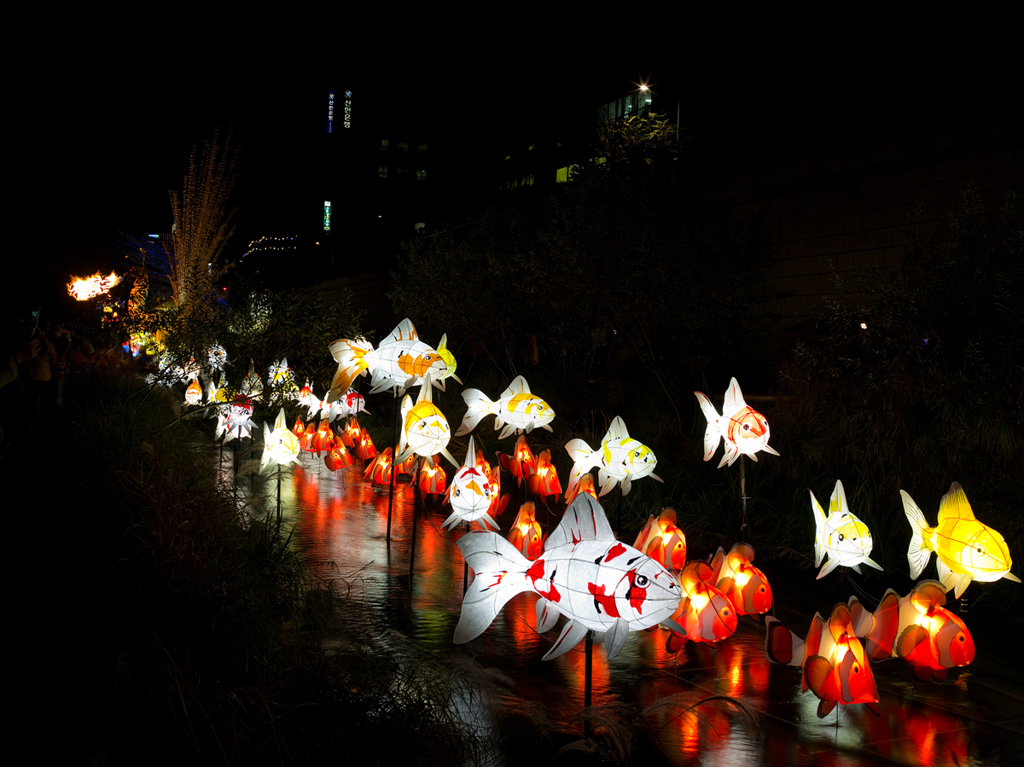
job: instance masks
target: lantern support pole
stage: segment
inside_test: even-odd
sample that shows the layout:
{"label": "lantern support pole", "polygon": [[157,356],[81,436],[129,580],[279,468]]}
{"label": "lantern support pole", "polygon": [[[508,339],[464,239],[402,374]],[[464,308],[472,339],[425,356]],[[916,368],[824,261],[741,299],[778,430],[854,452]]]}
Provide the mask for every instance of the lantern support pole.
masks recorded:
{"label": "lantern support pole", "polygon": [[[410,583],[414,572],[415,556],[416,549],[417,517],[416,489],[414,486],[414,502],[412,505],[412,534],[410,548],[410,563],[409,567]],[[394,476],[397,470],[392,462],[392,484],[394,481]]]}
{"label": "lantern support pole", "polygon": [[584,708],[587,709],[587,714],[584,720],[584,737],[589,738],[593,736],[593,726],[589,714],[589,710],[592,704],[592,683],[593,661],[593,631],[588,631],[586,635],[585,646],[585,668],[584,691]]}
{"label": "lantern support pole", "polygon": [[748,497],[746,493],[746,487],[745,466],[744,455],[740,454],[739,458],[740,468],[741,501],[742,511],[740,538],[746,541],[747,521],[747,516],[746,514]]}
{"label": "lantern support pole", "polygon": [[[467,591],[468,587],[468,563],[464,558],[464,573],[463,594],[465,595]],[[467,535],[470,530],[470,523],[467,521],[465,524],[465,531]]]}
{"label": "lantern support pole", "polygon": [[386,543],[390,546],[393,506],[395,471],[394,469],[395,459],[398,453],[398,439],[400,419],[400,411],[398,405],[398,388],[392,388],[395,402],[395,414],[392,445],[392,464],[389,488],[388,516],[387,520]]}
{"label": "lantern support pole", "polygon": [[281,509],[281,465],[278,463],[277,472],[277,501],[276,514],[278,522],[280,522],[282,514]]}

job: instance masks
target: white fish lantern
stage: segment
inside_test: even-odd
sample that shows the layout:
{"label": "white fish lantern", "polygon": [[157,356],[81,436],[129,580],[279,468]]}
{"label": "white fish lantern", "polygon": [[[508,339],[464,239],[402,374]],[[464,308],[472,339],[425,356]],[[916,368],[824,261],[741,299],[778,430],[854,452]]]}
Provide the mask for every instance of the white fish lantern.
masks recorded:
{"label": "white fish lantern", "polygon": [[516,377],[496,401],[491,401],[478,389],[467,389],[461,393],[468,409],[455,436],[460,436],[471,432],[483,418],[489,415],[495,415],[495,430],[501,429],[499,440],[513,433],[530,432],[535,428],[543,428],[552,432],[550,424],[555,415],[554,410],[542,399],[532,394],[529,385],[522,375]]}
{"label": "white fish lantern", "polygon": [[853,568],[856,573],[861,573],[859,565],[864,564],[879,570],[884,569],[868,556],[874,546],[869,527],[850,511],[841,480],[837,481],[829,503],[829,513],[827,519],[822,508],[810,490],[811,505],[816,525],[815,550],[815,567],[819,566],[827,554],[828,560],[818,573],[817,579],[821,579],[840,565]]}
{"label": "white fish lantern", "polygon": [[262,394],[262,383],[258,375],[255,373],[253,361],[251,359],[249,370],[242,383],[240,390],[241,394],[255,401],[260,401]]}
{"label": "white fish lantern", "polygon": [[778,456],[778,452],[769,446],[769,426],[764,416],[746,404],[737,379],[731,378],[729,387],[725,395],[722,414],[719,415],[707,396],[700,392],[694,392],[703,413],[708,422],[704,438],[704,461],[709,461],[717,449],[720,439],[724,442],[725,451],[718,466],[731,465],[742,455],[749,455],[754,461],[758,461],[756,453],[762,451]]}
{"label": "white fish lantern", "polygon": [[191,406],[201,404],[203,397],[203,392],[202,387],[199,383],[197,378],[193,378],[185,392],[184,399],[185,403]]}
{"label": "white fish lantern", "polygon": [[208,348],[208,364],[213,371],[218,371],[223,369],[227,362],[227,353],[223,346],[215,342]]}
{"label": "white fish lantern", "polygon": [[254,408],[252,400],[240,395],[231,404],[226,413],[221,413],[218,419],[216,438],[224,437],[224,441],[228,442],[236,438],[251,437],[251,429],[255,426],[252,416]]}
{"label": "white fish lantern", "polygon": [[489,513],[494,497],[488,472],[477,464],[477,453],[474,438],[470,436],[465,462],[453,477],[447,491],[446,499],[452,508],[452,512],[442,525],[442,528],[450,528],[462,522],[469,523],[477,521],[486,529],[488,525],[496,530],[500,528]]}
{"label": "white fish lantern", "polygon": [[537,631],[542,633],[552,629],[561,613],[569,621],[543,660],[555,658],[575,647],[591,629],[606,643],[607,657],[612,659],[623,648],[629,632],[665,624],[683,634],[683,628],[669,619],[680,603],[681,588],[671,572],[639,551],[616,540],[599,502],[583,493],[567,508],[558,527],[549,536],[538,559],[531,562],[512,544],[493,531],[473,531],[461,537],[457,544],[476,576],[465,595],[453,642],[466,643],[485,631],[508,600],[521,592],[533,592],[540,597],[537,603]]}
{"label": "white fish lantern", "polygon": [[573,439],[564,446],[574,462],[565,498],[570,501],[576,497],[581,477],[595,467],[599,469],[598,479],[600,483],[599,496],[604,496],[617,484],[621,485],[623,495],[628,494],[633,480],[649,476],[660,482],[664,481],[652,472],[658,461],[649,447],[630,437],[622,419],[616,415],[598,450],[593,450],[583,439]]}
{"label": "white fish lantern", "polygon": [[430,464],[434,454],[441,454],[455,466],[460,466],[446,449],[451,436],[450,427],[444,415],[432,402],[432,389],[429,374],[421,387],[417,402],[413,404],[410,396],[406,395],[403,401],[401,412],[404,426],[399,441],[399,455],[395,458],[396,463],[404,462],[409,456],[414,454],[422,457]]}
{"label": "white fish lantern", "polygon": [[284,466],[294,463],[299,464],[297,457],[300,449],[299,441],[291,430],[287,427],[284,410],[282,407],[275,421],[273,431],[265,422],[264,427],[264,452],[261,460],[260,473],[264,473],[269,468],[275,465]]}

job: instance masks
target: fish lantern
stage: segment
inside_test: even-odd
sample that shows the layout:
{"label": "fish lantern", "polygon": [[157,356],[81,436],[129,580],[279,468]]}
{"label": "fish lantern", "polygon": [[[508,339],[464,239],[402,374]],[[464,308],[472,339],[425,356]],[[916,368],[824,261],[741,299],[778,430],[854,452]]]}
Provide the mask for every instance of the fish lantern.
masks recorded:
{"label": "fish lantern", "polygon": [[805,640],[801,640],[772,616],[766,618],[765,652],[770,661],[803,668],[802,681],[803,690],[811,689],[819,699],[818,718],[824,718],[838,704],[845,705],[863,703],[877,716],[879,716],[877,688],[865,649],[855,634],[853,618],[847,605],[840,603],[834,607],[827,626],[819,614],[815,614]]}
{"label": "fish lantern", "polygon": [[310,382],[307,380],[304,386],[299,391],[297,398],[297,402],[301,405],[308,408],[312,403],[317,401],[312,389]]}
{"label": "fish lantern", "polygon": [[467,389],[461,393],[468,409],[456,434],[458,436],[470,433],[482,419],[488,415],[495,415],[495,430],[501,429],[499,440],[513,433],[530,432],[535,428],[543,428],[552,431],[550,424],[555,415],[553,409],[543,400],[533,395],[524,376],[517,376],[496,402],[490,400],[478,389]]}
{"label": "fish lantern", "polygon": [[717,575],[706,563],[694,562],[684,568],[679,577],[682,594],[680,601],[671,619],[682,627],[683,631],[672,630],[666,645],[667,652],[677,652],[687,641],[702,642],[712,645],[729,637],[736,631],[737,615],[730,601],[714,584],[717,580]]}
{"label": "fish lantern", "polygon": [[186,390],[185,395],[185,403],[192,406],[201,404],[203,396],[202,388],[197,378],[193,378]]}
{"label": "fish lantern", "polygon": [[373,463],[368,464],[363,477],[371,479],[372,484],[381,485],[390,485],[392,472],[392,457],[393,453],[392,448],[389,447],[384,449],[381,453],[377,454]]}
{"label": "fish lantern", "polygon": [[338,415],[343,416],[354,415],[360,412],[370,412],[365,410],[365,398],[354,389],[350,387],[341,399],[337,401],[337,411]]}
{"label": "fish lantern", "polygon": [[297,456],[299,452],[299,441],[287,426],[283,407],[276,418],[273,430],[265,423],[264,428],[264,451],[261,461],[260,474],[273,465],[283,466],[292,463],[298,464]]}
{"label": "fish lantern", "polygon": [[336,440],[332,445],[330,449],[325,456],[325,465],[332,471],[352,465],[353,461],[353,457],[344,444]]}
{"label": "fish lantern", "polygon": [[216,438],[223,436],[225,443],[237,437],[241,438],[251,436],[251,430],[255,425],[252,418],[254,408],[253,401],[241,394],[232,401],[227,413],[222,415],[218,420],[218,424]]}
{"label": "fish lantern", "polygon": [[588,473],[582,475],[576,489],[576,494],[586,493],[597,500],[597,494],[594,483],[594,477]]}
{"label": "fish lantern", "polygon": [[258,375],[255,373],[253,361],[251,359],[249,370],[242,383],[240,391],[244,395],[256,401],[260,401],[262,394],[262,383]]}
{"label": "fish lantern", "polygon": [[302,437],[305,431],[305,426],[302,421],[301,417],[297,416],[296,421],[292,429],[293,434],[301,440]]}
{"label": "fish lantern", "polygon": [[553,628],[560,613],[569,621],[543,660],[551,660],[571,650],[592,630],[605,642],[608,659],[614,658],[624,646],[629,632],[650,628],[669,621],[680,600],[680,587],[672,573],[646,555],[616,540],[599,502],[583,494],[568,507],[557,528],[548,537],[539,558],[531,562],[511,543],[492,531],[474,531],[462,536],[457,543],[475,577],[464,597],[461,614],[454,636],[455,644],[466,643],[485,631],[508,600],[522,591],[538,594],[536,630],[541,634]]}
{"label": "fish lantern", "polygon": [[442,466],[435,460],[428,464],[424,461],[420,468],[418,484],[421,492],[424,496],[429,494],[433,496],[446,492],[446,474]]}
{"label": "fish lantern", "polygon": [[355,448],[357,456],[364,460],[368,460],[374,458],[378,453],[372,440],[368,432],[363,428],[361,432]]}
{"label": "fish lantern", "polygon": [[207,389],[207,397],[206,404],[209,405],[229,402],[228,392],[223,373],[221,373],[218,384],[211,379]]}
{"label": "fish lantern", "polygon": [[362,431],[356,417],[352,415],[348,422],[340,437],[343,442],[348,448],[353,449],[358,445],[362,435]]}
{"label": "fish lantern", "polygon": [[543,501],[548,495],[554,495],[556,502],[562,490],[555,467],[551,463],[551,455],[550,450],[544,449],[537,457],[536,469],[529,479],[529,489]]}
{"label": "fish lantern", "polygon": [[428,374],[414,405],[409,394],[404,397],[401,412],[404,426],[399,440],[397,462],[401,462],[414,454],[422,457],[430,463],[434,454],[441,454],[455,466],[460,466],[446,449],[451,436],[450,427],[444,415],[432,402],[432,386]]}
{"label": "fish lantern", "polygon": [[719,415],[707,396],[700,392],[694,392],[703,413],[708,422],[704,438],[704,461],[709,461],[717,449],[720,439],[724,442],[725,451],[718,467],[733,464],[740,455],[748,455],[757,462],[756,452],[762,451],[778,456],[778,452],[769,446],[769,425],[763,415],[749,407],[745,402],[738,382],[733,377],[724,398],[723,413]]}
{"label": "fish lantern", "polygon": [[451,515],[442,523],[442,528],[451,528],[461,522],[470,523],[477,520],[485,529],[488,525],[498,530],[498,526],[488,513],[492,505],[493,497],[488,474],[477,465],[475,441],[470,435],[466,458],[461,468],[455,473],[448,488],[446,500],[452,507]]}
{"label": "fish lantern", "polygon": [[650,448],[629,436],[626,426],[620,417],[615,416],[602,442],[599,450],[595,451],[583,439],[573,439],[564,446],[574,463],[570,476],[569,488],[566,494],[568,500],[575,498],[580,478],[596,466],[599,470],[598,477],[600,484],[599,497],[607,494],[616,484],[620,484],[623,495],[628,494],[633,480],[649,476],[661,483],[662,479],[653,473],[657,460]]}
{"label": "fish lantern", "polygon": [[210,368],[215,371],[222,370],[227,362],[227,353],[223,346],[215,342],[208,348],[208,363]]}
{"label": "fish lantern", "polygon": [[321,452],[329,451],[335,440],[334,434],[328,420],[322,420],[319,425],[312,441],[312,449],[319,456]]}
{"label": "fish lantern", "polygon": [[676,524],[676,513],[674,509],[665,508],[658,518],[652,515],[634,543],[634,547],[651,557],[668,569],[679,571],[685,567],[687,550],[685,534]]}
{"label": "fish lantern", "polygon": [[332,423],[341,415],[344,408],[343,402],[340,400],[330,403],[324,400],[319,403],[320,407],[319,416],[322,420],[326,420],[328,423]]}
{"label": "fish lantern", "polygon": [[316,435],[316,426],[311,422],[306,425],[303,434],[299,437],[300,449],[307,452],[314,452],[313,442]]}
{"label": "fish lantern", "polygon": [[519,552],[529,560],[533,560],[540,556],[542,549],[542,530],[535,516],[535,505],[531,502],[526,502],[521,506],[516,518],[509,532],[508,540]]}
{"label": "fish lantern", "polygon": [[410,386],[423,385],[429,376],[440,389],[444,390],[443,381],[448,372],[445,362],[437,351],[419,340],[415,327],[410,320],[404,319],[388,336],[376,350],[365,338],[359,337],[353,340],[341,339],[333,342],[328,347],[338,366],[326,399],[333,401],[343,396],[357,376],[371,372],[371,394],[380,392],[390,388],[398,389],[401,394]]}
{"label": "fish lantern", "polygon": [[438,344],[437,351],[445,364],[446,368],[446,372],[442,376],[442,380],[449,378],[453,378],[459,385],[463,383],[455,373],[457,365],[454,356],[447,346],[447,338],[445,333]]}
{"label": "fish lantern", "polygon": [[[910,666],[917,681],[944,681],[950,668],[968,666],[975,658],[975,646],[973,638],[962,619],[945,608],[946,590],[940,582],[933,580],[924,580],[917,583],[912,591],[902,599],[892,588],[888,590],[873,614],[866,613],[871,626],[863,636],[865,649],[871,661],[882,661],[898,657]],[[855,613],[859,603],[851,597],[851,612]]]}
{"label": "fish lantern", "polygon": [[717,588],[728,597],[738,615],[749,615],[755,617],[768,612],[773,602],[772,590],[763,572],[753,565],[754,549],[747,543],[736,543],[727,555],[720,547],[712,561],[712,569],[718,572]]}
{"label": "fish lantern", "polygon": [[821,579],[839,565],[850,567],[859,574],[861,563],[879,570],[884,569],[869,557],[873,544],[871,533],[867,526],[850,511],[842,483],[837,480],[829,505],[829,514],[827,518],[822,508],[810,490],[811,505],[816,527],[815,548],[815,566],[819,566],[827,553],[828,560],[818,573],[817,579]]}
{"label": "fish lantern", "polygon": [[509,471],[517,478],[517,486],[521,484],[524,478],[528,479],[533,473],[536,463],[536,459],[526,442],[525,435],[521,435],[517,441],[513,454],[509,456],[498,452],[497,455],[500,466]]}
{"label": "fish lantern", "polygon": [[[404,475],[411,476],[414,474],[418,457],[414,454],[407,456],[406,460],[395,465],[396,471],[396,478]],[[432,459],[430,463],[434,463]],[[425,465],[428,462],[424,461]]]}
{"label": "fish lantern", "polygon": [[490,486],[491,503],[488,512],[493,517],[497,517],[503,512],[507,505],[509,500],[508,494],[502,495],[500,491],[501,485],[500,480],[501,470],[500,465],[492,468],[485,456],[483,452],[478,450],[476,453],[476,465],[484,474],[487,478]]}
{"label": "fish lantern", "polygon": [[1012,564],[1008,548],[1001,534],[977,520],[962,488],[957,482],[953,482],[947,494],[942,497],[939,508],[937,525],[929,528],[923,513],[906,491],[901,490],[904,510],[912,529],[912,538],[908,551],[908,558],[911,578],[916,580],[924,570],[933,552],[937,555],[936,565],[940,581],[946,590],[955,589],[955,598],[959,598],[972,581],[991,582],[1004,578],[1019,583],[1021,579],[1009,572]]}

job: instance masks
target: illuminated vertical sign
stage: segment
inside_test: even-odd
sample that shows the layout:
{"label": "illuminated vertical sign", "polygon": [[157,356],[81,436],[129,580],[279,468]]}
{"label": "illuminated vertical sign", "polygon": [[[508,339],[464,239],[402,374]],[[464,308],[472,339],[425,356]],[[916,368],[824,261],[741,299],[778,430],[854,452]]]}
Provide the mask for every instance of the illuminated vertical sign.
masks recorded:
{"label": "illuminated vertical sign", "polygon": [[331,226],[331,201],[325,201],[324,205],[323,224],[323,228],[325,232],[330,232]]}
{"label": "illuminated vertical sign", "polygon": [[328,107],[327,130],[329,134],[333,133],[334,119],[334,109],[335,95],[332,89],[328,95]]}
{"label": "illuminated vertical sign", "polygon": [[351,119],[352,91],[346,89],[345,96],[343,123],[344,127],[347,129],[351,127]]}

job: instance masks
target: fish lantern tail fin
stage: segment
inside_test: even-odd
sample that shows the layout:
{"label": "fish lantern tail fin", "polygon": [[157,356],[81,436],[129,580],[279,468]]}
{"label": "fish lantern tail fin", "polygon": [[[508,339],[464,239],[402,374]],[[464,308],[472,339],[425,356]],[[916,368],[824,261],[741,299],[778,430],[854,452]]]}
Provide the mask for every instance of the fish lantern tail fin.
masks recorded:
{"label": "fish lantern tail fin", "polygon": [[325,398],[328,403],[338,400],[347,392],[355,378],[364,373],[368,366],[364,359],[365,355],[373,350],[373,346],[363,338],[359,337],[353,340],[341,339],[332,342],[328,347],[332,356],[338,364],[338,369],[334,376],[330,390]]}
{"label": "fish lantern tail fin", "polygon": [[816,530],[815,539],[815,567],[820,566],[826,551],[825,543],[826,543],[825,531],[826,525],[826,517],[823,509],[811,490],[809,490],[810,495],[812,512],[814,516]]}
{"label": "fish lantern tail fin", "polygon": [[717,448],[721,437],[721,430],[719,426],[719,415],[707,396],[700,392],[694,392],[700,405],[702,411],[707,421],[707,425],[704,437],[704,461],[709,461],[713,455]]}
{"label": "fish lantern tail fin", "polygon": [[583,474],[589,472],[596,464],[594,451],[584,440],[577,438],[570,441],[564,446],[574,463],[570,474],[568,487],[566,491],[567,502],[575,497],[577,487]]}
{"label": "fish lantern tail fin", "polygon": [[467,405],[468,409],[455,435],[460,436],[470,433],[485,416],[494,412],[493,407],[494,403],[490,400],[479,389],[467,389],[461,393]]}
{"label": "fish lantern tail fin", "polygon": [[461,644],[476,638],[488,627],[506,603],[513,597],[531,588],[526,574],[531,563],[507,540],[494,532],[470,532],[460,538],[457,544],[470,568],[475,572],[475,577],[465,594],[460,617],[454,635],[454,644]]}
{"label": "fish lantern tail fin", "polygon": [[782,623],[772,616],[766,616],[765,655],[772,662],[785,665],[799,666],[803,664],[805,656],[805,644],[803,640],[785,627]]}
{"label": "fish lantern tail fin", "polygon": [[900,490],[905,512],[912,529],[912,538],[908,550],[908,561],[910,569],[910,576],[912,580],[916,580],[930,561],[931,551],[927,548],[924,535],[928,526],[923,513],[906,491]]}

